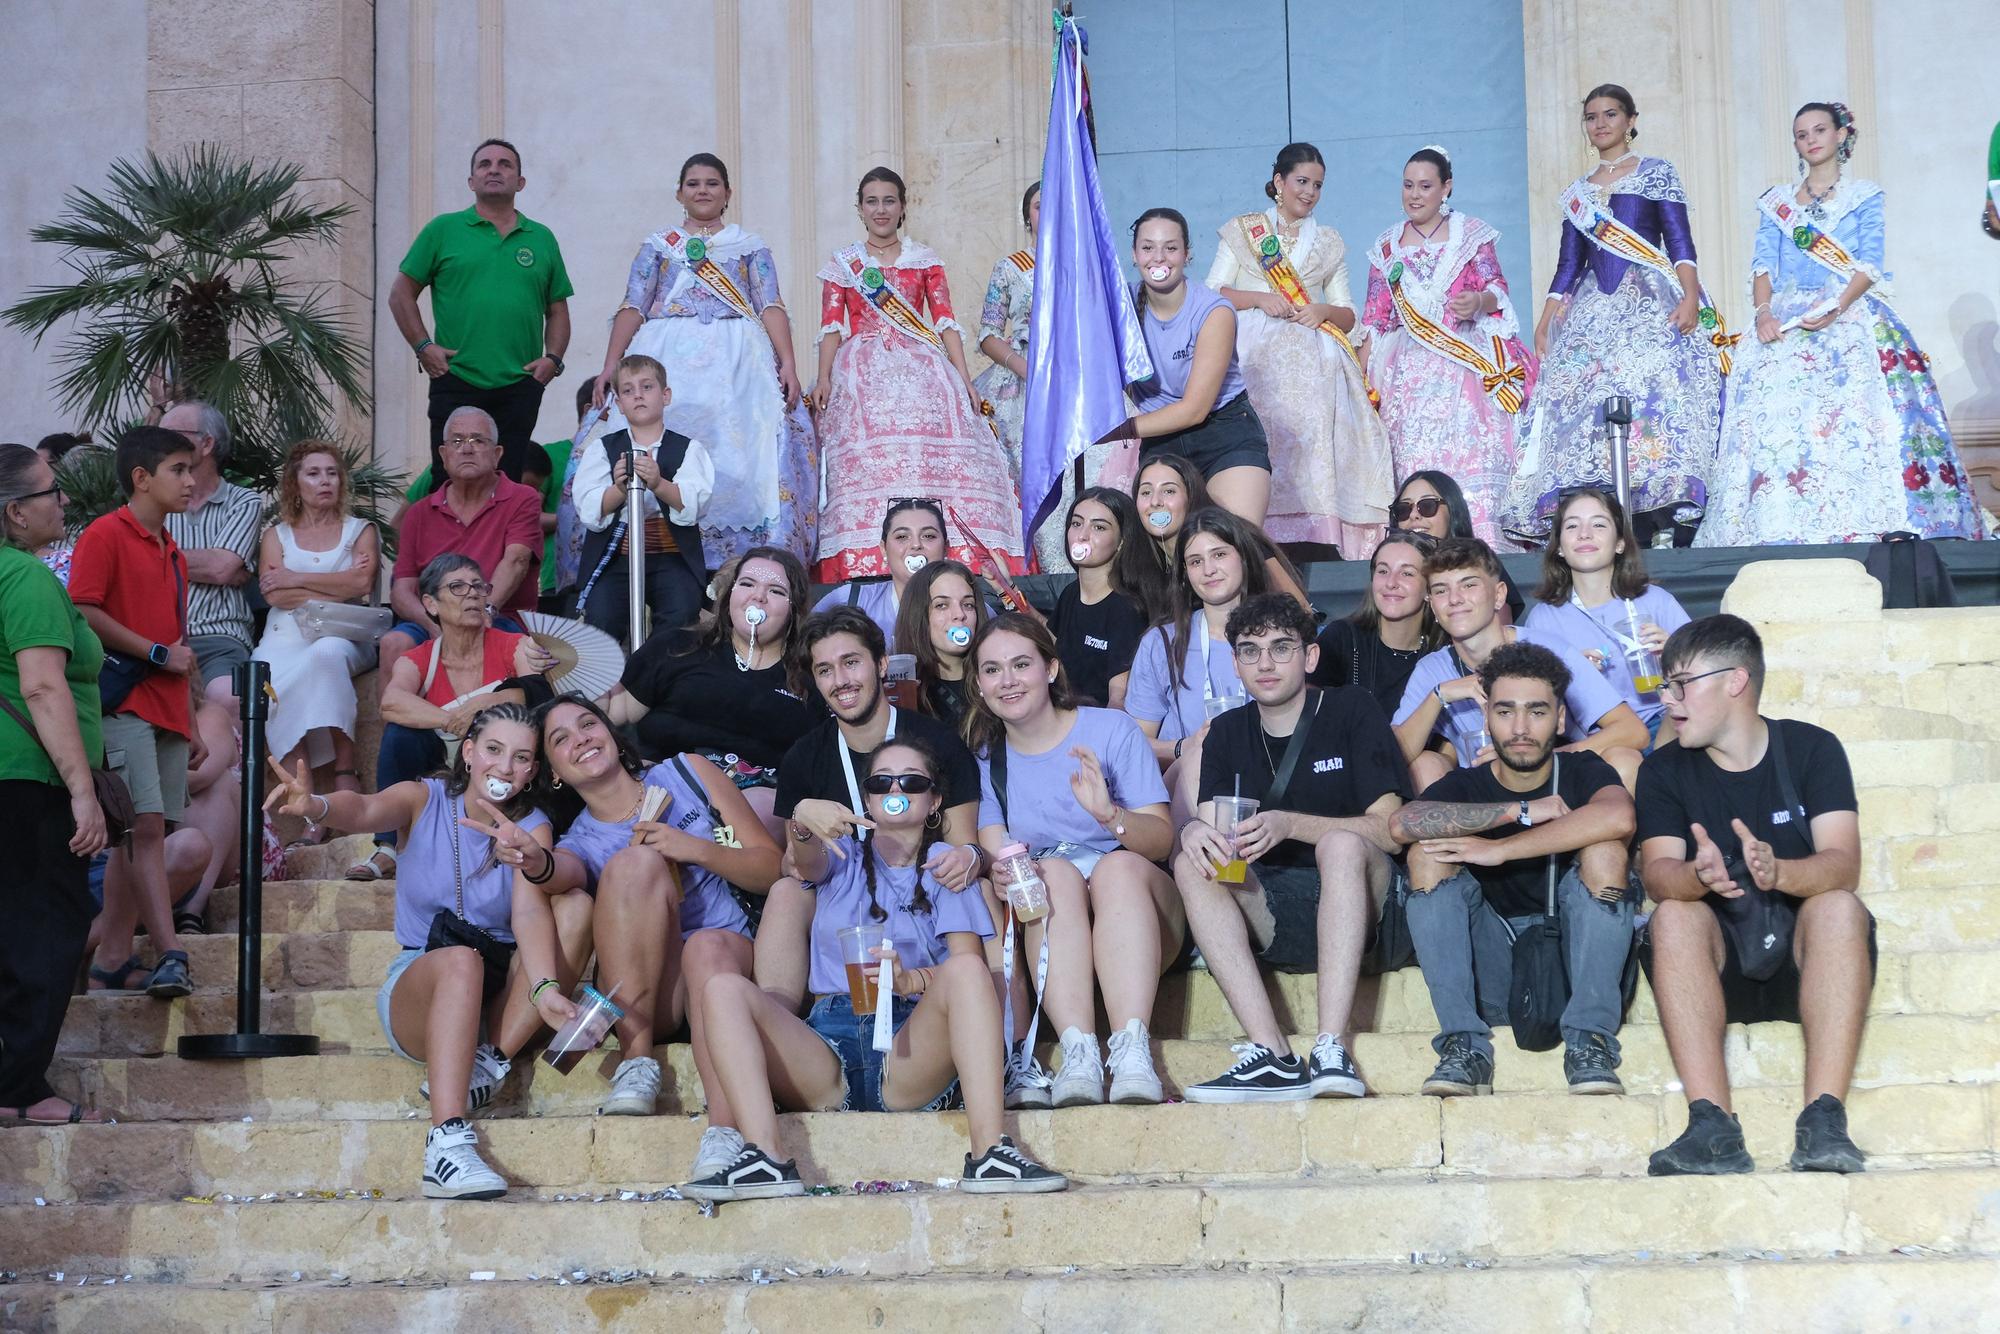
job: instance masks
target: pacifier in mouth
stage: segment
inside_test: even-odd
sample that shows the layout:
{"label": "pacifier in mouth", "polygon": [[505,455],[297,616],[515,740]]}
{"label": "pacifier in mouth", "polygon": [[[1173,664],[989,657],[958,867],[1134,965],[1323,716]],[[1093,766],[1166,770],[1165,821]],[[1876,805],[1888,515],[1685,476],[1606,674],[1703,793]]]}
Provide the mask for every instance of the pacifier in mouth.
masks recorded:
{"label": "pacifier in mouth", "polygon": [[1075,543],[1070,546],[1070,556],[1073,564],[1080,565],[1092,555],[1092,546],[1087,543]]}
{"label": "pacifier in mouth", "polygon": [[1171,511],[1163,508],[1149,511],[1147,518],[1149,525],[1159,529],[1166,529],[1173,521],[1173,515]]}
{"label": "pacifier in mouth", "polygon": [[512,784],[506,780],[496,775],[489,775],[484,779],[483,786],[488,797],[496,802],[505,800],[513,794],[514,789]]}
{"label": "pacifier in mouth", "polygon": [[1163,282],[1169,277],[1171,270],[1167,266],[1157,265],[1145,269],[1146,277],[1153,282]]}
{"label": "pacifier in mouth", "polygon": [[947,628],[945,633],[947,639],[953,646],[962,648],[968,645],[972,636],[970,628],[963,625],[954,625]]}
{"label": "pacifier in mouth", "polygon": [[747,624],[754,627],[762,624],[767,620],[768,614],[762,606],[750,605],[744,609],[744,619]]}
{"label": "pacifier in mouth", "polygon": [[921,553],[912,553],[904,555],[902,562],[906,571],[912,575],[920,571],[929,563],[929,558]]}
{"label": "pacifier in mouth", "polygon": [[911,804],[909,798],[899,793],[891,793],[883,798],[882,807],[884,814],[892,816],[899,816],[909,810]]}

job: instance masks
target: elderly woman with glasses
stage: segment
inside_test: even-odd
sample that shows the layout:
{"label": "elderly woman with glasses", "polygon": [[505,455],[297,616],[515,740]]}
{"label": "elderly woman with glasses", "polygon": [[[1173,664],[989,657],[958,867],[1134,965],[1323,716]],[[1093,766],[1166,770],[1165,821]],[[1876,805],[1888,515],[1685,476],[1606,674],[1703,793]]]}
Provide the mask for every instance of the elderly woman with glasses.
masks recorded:
{"label": "elderly woman with glasses", "polygon": [[[542,672],[545,656],[527,635],[498,629],[489,623],[487,607],[493,588],[470,555],[448,551],[430,560],[417,581],[424,612],[439,628],[439,634],[396,660],[382,691],[381,710],[385,725],[376,764],[376,785],[379,791],[443,767],[448,757],[447,747],[466,735],[473,719],[481,712],[505,701],[534,706],[552,697]],[[378,832],[376,853],[346,869],[348,879],[369,880],[393,876],[396,860],[394,831]]]}

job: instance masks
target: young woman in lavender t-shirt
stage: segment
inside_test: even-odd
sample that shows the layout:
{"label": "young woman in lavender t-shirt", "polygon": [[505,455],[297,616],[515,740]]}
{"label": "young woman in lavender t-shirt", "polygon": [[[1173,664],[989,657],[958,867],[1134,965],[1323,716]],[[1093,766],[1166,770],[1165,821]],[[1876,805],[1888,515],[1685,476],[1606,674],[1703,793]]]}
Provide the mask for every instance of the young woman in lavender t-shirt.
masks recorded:
{"label": "young woman in lavender t-shirt", "polygon": [[[1016,1108],[1105,1102],[1105,1070],[1096,1035],[1093,991],[1100,987],[1114,1031],[1110,1038],[1113,1101],[1158,1103],[1162,1095],[1147,1032],[1161,971],[1181,945],[1185,922],[1173,880],[1158,864],[1170,855],[1174,839],[1166,789],[1145,736],[1126,713],[1075,706],[1052,636],[1040,620],[1008,612],[989,621],[971,646],[976,678],[967,735],[983,767],[980,840],[991,866],[999,848],[1018,841],[1036,856],[1052,912],[1027,928],[1025,961],[1037,961],[1046,942],[1048,970],[1041,1001],[1060,1037],[1064,1061],[1052,1086],[1035,1061],[1028,1040],[1009,1054],[1008,1103]],[[1004,746],[1005,790],[996,785],[991,757]]]}
{"label": "young woman in lavender t-shirt", "polygon": [[[1538,604],[1527,616],[1526,627],[1559,636],[1584,655],[1648,726],[1653,748],[1675,736],[1657,688],[1641,693],[1634,678],[1633,648],[1645,647],[1657,664],[1669,635],[1691,619],[1672,593],[1648,581],[1639,544],[1624,511],[1613,496],[1591,488],[1570,492],[1557,507],[1543,562],[1543,583],[1536,593]],[[1635,637],[1629,624],[1634,618],[1640,623]]]}
{"label": "young woman in lavender t-shirt", "polygon": [[[547,893],[581,886],[594,894],[599,989],[618,988],[617,1004],[626,1011],[615,1027],[623,1057],[600,1115],[649,1115],[653,1112],[662,1074],[652,1052],[657,1037],[673,1033],[685,1019],[714,1127],[733,1126],[729,1105],[710,1075],[701,1001],[707,980],[719,974],[751,975],[752,953],[747,921],[729,886],[763,896],[779,876],[781,851],[732,780],[704,757],[688,753],[649,769],[595,703],[567,694],[546,705],[539,715],[550,785],[571,789],[586,807],[556,846]],[[546,962],[545,946],[522,934],[522,953],[532,973]],[[639,819],[650,789],[662,789],[665,803],[652,820]],[[710,1133],[702,1146],[710,1156],[721,1153]]]}
{"label": "young woman in lavender t-shirt", "polygon": [[[805,1020],[746,977],[718,977],[710,982],[703,1006],[715,1075],[736,1110],[742,1137],[737,1155],[680,1188],[691,1199],[719,1201],[802,1195],[805,1189],[793,1160],[780,1161],[775,1102],[794,1110],[933,1111],[950,1103],[955,1086],[963,1088],[971,1144],[959,1188],[974,1194],[1063,1190],[1067,1180],[1026,1158],[1003,1133],[1002,1017],[981,942],[994,933],[985,902],[973,887],[954,892],[939,884],[933,868],[953,850],[941,841],[943,809],[958,797],[943,788],[944,767],[932,746],[913,737],[887,741],[870,755],[861,785],[869,834],[827,840],[794,821],[790,825],[792,863],[802,890],[814,892],[810,955],[812,1010]],[[882,928],[892,954],[891,1049],[883,1054],[874,1048],[875,1012],[855,1012],[840,931],[872,924]]]}
{"label": "young woman in lavender t-shirt", "polygon": [[272,761],[275,781],[265,806],[339,831],[402,833],[404,844],[395,885],[395,935],[400,948],[378,993],[378,1013],[393,1051],[426,1066],[432,1125],[425,1152],[423,1194],[435,1198],[493,1198],[506,1192],[506,1182],[477,1155],[477,1136],[463,1119],[493,1099],[514,1055],[536,1035],[544,1019],[558,1025],[567,1015],[567,1003],[530,1005],[530,991],[539,976],[557,979],[542,1000],[556,1002],[573,986],[591,951],[591,903],[583,892],[536,897],[544,950],[537,974],[528,973],[529,958],[515,957],[499,990],[489,992],[485,962],[473,947],[452,945],[426,950],[433,922],[442,912],[459,916],[500,943],[513,942],[525,926],[513,899],[517,867],[534,873],[548,860],[554,832],[526,791],[536,772],[539,747],[529,712],[518,703],[502,703],[480,713],[470,726],[447,775],[400,782],[372,795],[344,790],[317,796],[303,760],[291,774]]}

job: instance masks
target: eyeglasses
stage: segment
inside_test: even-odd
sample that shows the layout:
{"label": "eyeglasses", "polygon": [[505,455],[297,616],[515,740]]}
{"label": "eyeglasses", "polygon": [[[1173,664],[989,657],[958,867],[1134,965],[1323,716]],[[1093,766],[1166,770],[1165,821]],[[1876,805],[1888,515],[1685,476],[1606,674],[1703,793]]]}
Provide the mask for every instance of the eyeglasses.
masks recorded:
{"label": "eyeglasses", "polygon": [[52,495],[66,498],[66,494],[58,483],[50,487],[24,494],[13,498],[15,502],[25,502]]}
{"label": "eyeglasses", "polygon": [[1395,523],[1400,524],[1408,520],[1413,513],[1427,519],[1436,516],[1445,503],[1440,496],[1427,496],[1414,501],[1404,500],[1396,500],[1391,507],[1391,517]]}
{"label": "eyeglasses", "polygon": [[457,580],[443,585],[441,590],[457,598],[482,597],[491,592],[492,584],[482,581]]}
{"label": "eyeglasses", "polygon": [[1660,691],[1663,698],[1671,700],[1684,699],[1687,686],[1693,682],[1712,676],[1736,670],[1733,665],[1683,677],[1669,677],[1662,681]]}
{"label": "eyeglasses", "polygon": [[932,791],[936,785],[933,779],[921,774],[870,774],[861,783],[864,792],[875,795],[882,795],[898,788],[908,795],[919,795]]}
{"label": "eyeglasses", "polygon": [[1234,656],[1238,663],[1247,666],[1255,665],[1268,654],[1273,663],[1283,664],[1292,661],[1301,651],[1302,646],[1298,641],[1286,639],[1265,646],[1249,642],[1238,643],[1234,648]]}
{"label": "eyeglasses", "polygon": [[462,451],[490,446],[495,443],[492,437],[481,435],[471,435],[469,436],[451,436],[444,441],[445,448]]}

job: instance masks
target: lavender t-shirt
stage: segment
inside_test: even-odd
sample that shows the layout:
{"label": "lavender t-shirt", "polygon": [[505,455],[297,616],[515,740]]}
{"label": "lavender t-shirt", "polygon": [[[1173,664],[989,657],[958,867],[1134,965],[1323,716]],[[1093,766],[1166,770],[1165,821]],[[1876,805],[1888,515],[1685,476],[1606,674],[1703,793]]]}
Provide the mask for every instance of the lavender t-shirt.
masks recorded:
{"label": "lavender t-shirt", "polygon": [[[1149,307],[1141,304],[1140,325],[1154,368],[1153,378],[1130,385],[1130,394],[1141,413],[1178,404],[1184,397],[1194,363],[1196,342],[1212,312],[1228,305],[1227,300],[1201,283],[1187,282],[1185,299],[1172,318],[1162,321]],[[1223,407],[1243,393],[1245,386],[1234,344],[1212,410]],[[1139,304],[1139,289],[1134,288],[1134,301]]]}
{"label": "lavender t-shirt", "polygon": [[980,828],[1004,824],[1013,837],[1034,851],[1066,843],[1107,853],[1120,846],[1115,834],[1097,823],[1078,803],[1068,783],[1079,762],[1068,753],[1076,746],[1089,747],[1098,757],[1114,802],[1127,810],[1168,802],[1168,794],[1148,741],[1131,717],[1122,712],[1084,706],[1078,709],[1070,732],[1048,751],[1028,755],[1009,745],[1006,762],[1010,805],[1004,817],[994,791],[988,759],[980,757],[981,783]]}
{"label": "lavender t-shirt", "polygon": [[[1551,632],[1523,626],[1515,628],[1516,641],[1539,644],[1556,653],[1570,670],[1573,679],[1564,699],[1567,711],[1567,738],[1578,741],[1587,736],[1607,713],[1625,701],[1582,654]],[[1449,645],[1425,656],[1415,665],[1392,723],[1401,726],[1439,685],[1465,675]],[[1476,700],[1466,699],[1445,705],[1434,730],[1453,741],[1461,767],[1473,763],[1479,735],[1485,728],[1484,711]]]}
{"label": "lavender t-shirt", "polygon": [[[514,871],[491,860],[493,841],[489,834],[456,826],[465,812],[463,797],[447,797],[444,779],[424,778],[427,802],[411,826],[407,844],[398,861],[394,918],[397,943],[405,949],[424,949],[432,921],[439,911],[457,911],[457,885],[463,875],[465,919],[502,941],[511,941],[511,909]],[[516,822],[528,831],[550,824],[546,815],[535,809]],[[458,839],[458,871],[454,871],[453,848],[454,828]]]}
{"label": "lavender t-shirt", "polygon": [[[1583,608],[1574,599],[1562,605],[1539,603],[1527,614],[1527,628],[1555,635],[1579,650],[1596,650],[1606,655],[1606,667],[1599,673],[1647,723],[1664,712],[1664,704],[1657,692],[1641,695],[1633,684],[1632,663],[1624,637],[1628,636],[1626,600],[1613,599],[1595,608]],[[1650,621],[1670,635],[1691,620],[1675,596],[1657,584],[1648,587],[1629,603],[1642,621]]]}
{"label": "lavender t-shirt", "polygon": [[[703,866],[680,865],[683,894],[680,921],[682,938],[702,929],[723,929],[749,936],[748,919],[723,878]],[[586,886],[594,896],[601,872],[612,856],[629,845],[636,818],[609,824],[585,811],[576,818],[556,846],[578,857],[586,869]],[[705,793],[691,789],[670,761],[655,765],[642,779],[647,786],[665,788],[672,796],[657,818],[657,823],[670,824],[698,838],[710,838],[713,828]]]}
{"label": "lavender t-shirt", "polygon": [[[875,868],[875,902],[888,916],[880,923],[896,950],[896,966],[900,971],[942,963],[948,952],[945,937],[954,932],[971,932],[985,939],[995,935],[991,917],[976,886],[959,893],[944,888],[918,866],[894,868],[877,861]],[[842,928],[874,922],[863,859],[873,852],[846,836],[837,845],[846,858],[833,857],[825,879],[819,883],[811,930],[810,988],[815,995],[846,994],[845,957],[837,933]],[[911,906],[919,873],[930,902],[930,913],[919,913]],[[925,850],[922,861],[949,849],[940,842]]]}
{"label": "lavender t-shirt", "polygon": [[1159,739],[1172,740],[1194,736],[1209,719],[1204,700],[1211,697],[1224,707],[1235,707],[1248,701],[1238,674],[1231,646],[1223,636],[1209,635],[1205,665],[1200,655],[1205,617],[1198,612],[1192,619],[1181,651],[1182,671],[1178,684],[1168,663],[1167,627],[1154,626],[1144,634],[1134,656],[1124,707],[1135,719],[1160,723]]}
{"label": "lavender t-shirt", "polygon": [[898,602],[893,581],[887,579],[855,586],[850,584],[836,585],[813,607],[815,612],[851,605],[862,611],[881,628],[886,642],[893,646],[898,612]]}

